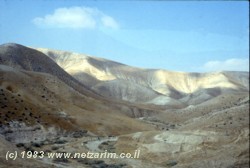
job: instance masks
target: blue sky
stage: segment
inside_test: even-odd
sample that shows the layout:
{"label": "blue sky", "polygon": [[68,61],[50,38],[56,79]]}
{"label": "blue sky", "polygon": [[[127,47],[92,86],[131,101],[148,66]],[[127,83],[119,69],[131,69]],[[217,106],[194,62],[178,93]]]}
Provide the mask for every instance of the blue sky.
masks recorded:
{"label": "blue sky", "polygon": [[139,1],[126,0],[120,1],[107,1],[53,0],[0,0],[0,44],[11,42],[19,43],[27,46],[57,49],[77,52],[113,60],[130,65],[145,68],[164,69],[176,71],[199,72],[229,70],[248,71],[249,67],[249,5],[247,1],[149,1],[151,0]]}

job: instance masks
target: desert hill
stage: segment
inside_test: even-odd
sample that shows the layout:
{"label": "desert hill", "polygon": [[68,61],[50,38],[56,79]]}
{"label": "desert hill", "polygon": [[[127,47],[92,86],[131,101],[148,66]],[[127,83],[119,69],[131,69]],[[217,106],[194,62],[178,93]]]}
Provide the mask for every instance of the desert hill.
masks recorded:
{"label": "desert hill", "polygon": [[42,53],[35,50],[18,44],[12,43],[7,43],[9,44],[4,44],[0,46],[0,64],[2,64],[10,66],[16,69],[31,71],[36,72],[41,72],[50,74],[65,82],[68,85],[81,93],[93,95],[89,90],[85,88],[85,86],[73,78],[67,73],[64,70],[48,57]]}
{"label": "desert hill", "polygon": [[245,92],[249,92],[249,76],[247,72],[223,72],[201,73],[195,73],[175,72],[163,70],[151,69],[144,69],[132,67],[119,63],[104,59],[81,54],[55,50],[45,49],[40,48],[39,50],[53,59],[66,71],[84,84],[90,89],[106,97],[113,99],[118,99],[133,102],[145,104],[176,106],[181,106],[196,105],[220,95],[226,93]]}
{"label": "desert hill", "polygon": [[50,58],[46,55],[34,49],[17,44],[13,43],[8,43],[0,46],[0,64],[6,65],[15,68],[15,69],[46,73],[56,77],[63,82],[76,91],[85,96],[91,97],[91,98],[100,100],[104,103],[112,104],[113,107],[117,106],[120,111],[123,111],[119,108],[131,108],[130,112],[126,115],[133,116],[140,116],[137,111],[140,113],[150,113],[153,111],[148,108],[149,107],[128,104],[125,102],[121,102],[114,99],[113,100],[107,99],[102,96],[98,93],[93,90],[89,89],[88,85],[88,79],[93,77],[88,76],[81,79],[87,82],[80,82],[66,72],[59,66]]}

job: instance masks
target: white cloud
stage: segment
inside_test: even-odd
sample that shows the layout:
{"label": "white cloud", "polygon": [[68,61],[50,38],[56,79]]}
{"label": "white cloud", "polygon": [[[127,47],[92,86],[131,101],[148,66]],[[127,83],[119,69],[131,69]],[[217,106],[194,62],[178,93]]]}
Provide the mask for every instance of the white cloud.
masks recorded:
{"label": "white cloud", "polygon": [[51,14],[46,15],[43,17],[37,17],[32,20],[33,23],[39,27],[60,28],[95,28],[99,26],[110,28],[117,28],[119,27],[117,22],[116,22],[114,18],[105,14],[99,10],[95,8],[83,7],[72,7],[68,8],[61,8],[55,9],[55,11]]}
{"label": "white cloud", "polygon": [[102,22],[104,26],[116,29],[119,27],[117,23],[112,17],[108,16],[103,16],[101,19]]}
{"label": "white cloud", "polygon": [[210,61],[206,63],[202,66],[202,70],[207,71],[249,71],[249,58],[243,59],[232,58],[224,61]]}

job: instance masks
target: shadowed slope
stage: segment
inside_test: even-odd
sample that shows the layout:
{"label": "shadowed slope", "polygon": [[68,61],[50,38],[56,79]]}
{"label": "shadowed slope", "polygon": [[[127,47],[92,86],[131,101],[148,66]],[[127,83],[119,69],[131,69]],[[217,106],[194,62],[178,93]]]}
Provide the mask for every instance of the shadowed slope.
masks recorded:
{"label": "shadowed slope", "polygon": [[0,46],[0,64],[2,64],[10,66],[14,68],[21,69],[29,71],[40,72],[47,73],[57,77],[58,78],[77,91],[86,95],[96,96],[98,95],[94,94],[89,90],[81,83],[72,77],[67,73],[59,66],[52,60],[44,54],[33,49],[18,44],[14,44],[10,43],[12,44],[4,44]]}

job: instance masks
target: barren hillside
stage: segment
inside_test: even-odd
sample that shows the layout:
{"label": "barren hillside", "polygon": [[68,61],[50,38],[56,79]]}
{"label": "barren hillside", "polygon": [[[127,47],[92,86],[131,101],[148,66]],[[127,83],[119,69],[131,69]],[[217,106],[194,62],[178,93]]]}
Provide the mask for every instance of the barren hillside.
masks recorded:
{"label": "barren hillside", "polygon": [[116,99],[139,103],[159,105],[178,106],[196,105],[225,93],[248,92],[249,88],[249,77],[247,72],[225,72],[203,73],[193,73],[175,72],[163,70],[151,69],[143,69],[132,67],[105,59],[95,57],[91,57],[86,55],[55,50],[43,49],[37,49],[52,58],[56,62],[66,71],[94,91],[106,97]]}

